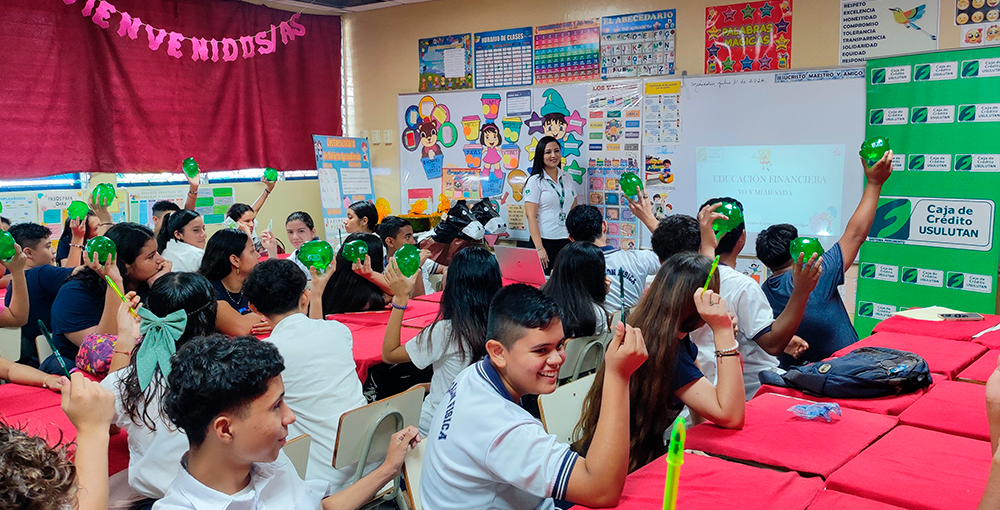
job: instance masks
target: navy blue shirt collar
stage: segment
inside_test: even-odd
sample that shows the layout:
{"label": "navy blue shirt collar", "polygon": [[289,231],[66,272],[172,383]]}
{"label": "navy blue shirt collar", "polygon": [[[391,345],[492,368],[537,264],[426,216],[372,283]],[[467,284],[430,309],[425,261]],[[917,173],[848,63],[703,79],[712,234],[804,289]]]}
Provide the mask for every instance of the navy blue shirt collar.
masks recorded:
{"label": "navy blue shirt collar", "polygon": [[504,398],[520,405],[520,402],[514,401],[509,391],[508,391],[495,367],[491,364],[489,356],[488,356],[476,364],[477,372],[490,383],[494,390]]}

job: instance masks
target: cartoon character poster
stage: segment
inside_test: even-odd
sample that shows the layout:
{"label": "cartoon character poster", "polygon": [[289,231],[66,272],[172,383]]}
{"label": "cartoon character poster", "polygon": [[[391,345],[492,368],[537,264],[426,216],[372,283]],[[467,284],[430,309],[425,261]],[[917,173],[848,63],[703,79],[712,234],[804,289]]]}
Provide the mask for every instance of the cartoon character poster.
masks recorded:
{"label": "cartoon character poster", "polygon": [[791,49],[792,0],[768,0],[706,8],[705,57],[705,74],[713,74],[781,69],[790,68]]}
{"label": "cartoon character poster", "polygon": [[419,78],[419,88],[420,92],[466,89],[473,87],[472,45],[472,34],[461,34],[459,35],[443,36],[418,40],[420,73]]}

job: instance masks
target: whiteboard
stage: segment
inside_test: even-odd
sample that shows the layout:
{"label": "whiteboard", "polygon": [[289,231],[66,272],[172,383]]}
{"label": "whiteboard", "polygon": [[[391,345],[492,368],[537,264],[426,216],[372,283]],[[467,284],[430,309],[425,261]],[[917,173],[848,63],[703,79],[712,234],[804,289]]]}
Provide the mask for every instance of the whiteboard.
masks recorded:
{"label": "whiteboard", "polygon": [[[865,68],[839,68],[827,70],[765,72],[689,77],[681,78],[681,140],[670,156],[676,189],[669,194],[672,212],[696,216],[700,203],[712,197],[733,196],[744,204],[748,238],[743,254],[754,254],[755,233],[771,224],[784,222],[796,225],[802,235],[816,235],[827,247],[838,239],[861,197],[863,172],[857,153],[865,132]],[[649,247],[649,233],[644,229],[643,246]]]}

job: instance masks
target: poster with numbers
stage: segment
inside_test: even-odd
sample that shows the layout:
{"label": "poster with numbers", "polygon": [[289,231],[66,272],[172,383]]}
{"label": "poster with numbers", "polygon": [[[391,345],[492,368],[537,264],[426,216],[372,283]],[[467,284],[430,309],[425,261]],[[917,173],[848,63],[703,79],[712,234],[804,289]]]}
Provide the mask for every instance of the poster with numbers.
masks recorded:
{"label": "poster with numbers", "polygon": [[474,34],[475,88],[486,88],[516,86],[531,86],[533,82],[532,27],[478,33]]}
{"label": "poster with numbers", "polygon": [[540,85],[565,82],[595,80],[600,77],[599,61],[600,33],[600,22],[597,18],[535,27],[534,34],[534,63],[536,83]]}
{"label": "poster with numbers", "polygon": [[347,216],[347,209],[351,203],[358,201],[375,201],[371,171],[371,162],[367,138],[358,138],[312,135],[320,185],[320,193],[326,240],[335,246],[339,246],[339,240],[346,234],[343,230],[343,221]]}
{"label": "poster with numbers", "polygon": [[674,74],[676,10],[664,10],[602,18],[601,31],[601,75],[602,79],[668,75]]}

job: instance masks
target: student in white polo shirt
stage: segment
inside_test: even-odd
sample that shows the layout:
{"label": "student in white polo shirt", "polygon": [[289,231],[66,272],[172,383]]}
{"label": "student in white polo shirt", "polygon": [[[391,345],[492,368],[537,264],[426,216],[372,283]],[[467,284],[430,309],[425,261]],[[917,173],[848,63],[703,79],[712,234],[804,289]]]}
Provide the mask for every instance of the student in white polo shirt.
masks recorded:
{"label": "student in white polo shirt", "polygon": [[541,424],[518,404],[525,395],[550,393],[556,389],[559,369],[565,359],[563,331],[557,304],[537,289],[520,283],[502,288],[491,302],[487,332],[487,357],[461,371],[437,409],[431,423],[420,486],[422,506],[436,510],[459,509],[553,509],[555,498],[595,508],[617,505],[627,472],[629,443],[629,381],[632,373],[645,361],[647,354],[641,331],[620,324],[604,358],[607,375],[603,388],[603,402],[593,444],[586,458],[579,456],[546,432]]}
{"label": "student in white polo shirt", "polygon": [[570,242],[566,226],[567,215],[577,204],[577,197],[572,178],[561,170],[562,158],[560,142],[551,136],[544,136],[537,144],[533,161],[533,169],[524,186],[525,209],[531,240],[539,255],[543,268],[547,271],[562,248]]}

